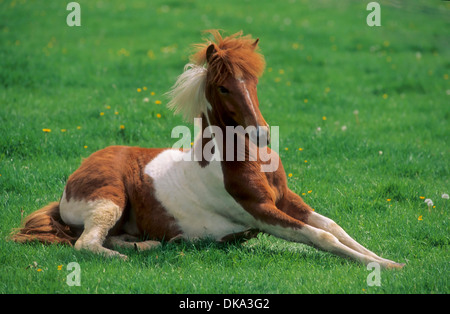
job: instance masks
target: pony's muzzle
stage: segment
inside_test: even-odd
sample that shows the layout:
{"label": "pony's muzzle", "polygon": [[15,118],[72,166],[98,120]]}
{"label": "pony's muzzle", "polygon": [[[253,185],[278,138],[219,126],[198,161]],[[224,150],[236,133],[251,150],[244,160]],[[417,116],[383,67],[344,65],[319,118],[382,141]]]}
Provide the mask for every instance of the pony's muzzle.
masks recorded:
{"label": "pony's muzzle", "polygon": [[267,146],[270,142],[270,130],[268,126],[259,126],[259,125],[255,127],[249,132],[249,137],[251,141],[259,147],[263,147]]}

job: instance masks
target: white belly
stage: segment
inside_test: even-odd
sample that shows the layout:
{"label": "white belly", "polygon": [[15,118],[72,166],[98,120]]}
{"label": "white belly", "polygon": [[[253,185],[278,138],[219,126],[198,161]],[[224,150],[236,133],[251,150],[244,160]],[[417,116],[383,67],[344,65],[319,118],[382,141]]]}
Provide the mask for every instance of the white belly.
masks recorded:
{"label": "white belly", "polygon": [[146,165],[144,172],[153,179],[156,197],[166,209],[174,218],[186,237],[191,238],[197,238],[210,237],[218,240],[228,234],[244,231],[254,224],[254,218],[248,213],[229,195],[224,186],[223,175],[220,162],[212,160],[206,168],[200,167],[199,163],[194,161],[183,161],[181,157],[185,154],[190,154],[190,152],[182,152],[178,150],[166,150]]}

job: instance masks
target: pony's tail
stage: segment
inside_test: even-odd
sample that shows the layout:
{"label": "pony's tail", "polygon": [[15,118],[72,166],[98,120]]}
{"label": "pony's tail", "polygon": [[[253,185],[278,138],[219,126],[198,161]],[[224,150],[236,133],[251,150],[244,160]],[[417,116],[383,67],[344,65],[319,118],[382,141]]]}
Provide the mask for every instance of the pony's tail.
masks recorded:
{"label": "pony's tail", "polygon": [[52,202],[46,206],[32,213],[25,219],[23,227],[12,231],[11,240],[21,243],[36,241],[44,243],[56,243],[72,245],[74,244],[78,237],[75,232],[72,231],[69,226],[64,223],[61,218],[59,208],[59,202]]}

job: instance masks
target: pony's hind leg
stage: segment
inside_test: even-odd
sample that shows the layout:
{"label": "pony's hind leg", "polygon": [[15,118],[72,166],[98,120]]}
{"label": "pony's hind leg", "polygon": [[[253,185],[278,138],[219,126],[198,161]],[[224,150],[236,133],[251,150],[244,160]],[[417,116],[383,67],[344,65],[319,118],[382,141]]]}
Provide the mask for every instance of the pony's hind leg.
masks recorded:
{"label": "pony's hind leg", "polygon": [[104,242],[109,231],[115,225],[122,215],[123,209],[113,202],[108,200],[89,201],[90,208],[84,220],[84,230],[80,237],[76,242],[74,247],[78,250],[87,250],[95,253],[102,254],[108,257],[119,257],[123,259],[127,259],[127,256],[103,246]]}
{"label": "pony's hind leg", "polygon": [[111,236],[107,238],[104,245],[110,248],[115,247],[128,248],[135,249],[139,251],[151,250],[152,249],[160,246],[162,244],[158,241],[154,241],[150,240],[144,241],[140,241],[138,238],[128,234],[122,234],[118,236]]}

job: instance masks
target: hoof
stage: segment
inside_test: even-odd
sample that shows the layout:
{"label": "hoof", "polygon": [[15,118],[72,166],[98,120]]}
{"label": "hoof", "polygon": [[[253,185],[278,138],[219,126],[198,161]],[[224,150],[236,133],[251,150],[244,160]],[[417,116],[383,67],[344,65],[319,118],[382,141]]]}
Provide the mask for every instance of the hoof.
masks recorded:
{"label": "hoof", "polygon": [[136,242],[134,243],[134,247],[136,251],[141,251],[150,250],[157,247],[161,246],[161,243],[158,241],[152,241],[148,240],[150,241]]}
{"label": "hoof", "polygon": [[399,263],[393,262],[394,263],[390,263],[386,265],[386,269],[401,269],[407,264],[403,263]]}

